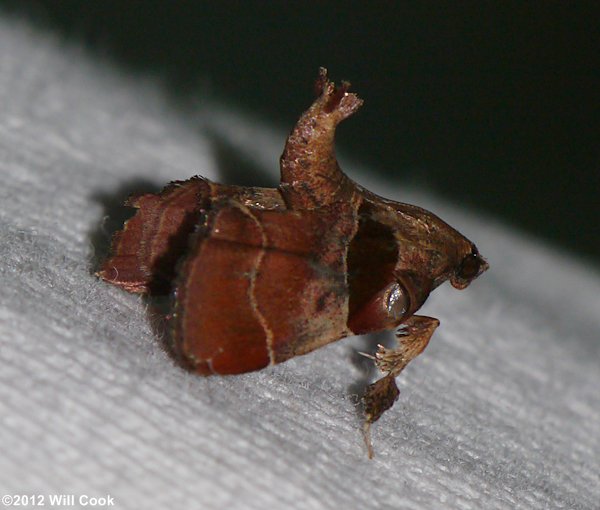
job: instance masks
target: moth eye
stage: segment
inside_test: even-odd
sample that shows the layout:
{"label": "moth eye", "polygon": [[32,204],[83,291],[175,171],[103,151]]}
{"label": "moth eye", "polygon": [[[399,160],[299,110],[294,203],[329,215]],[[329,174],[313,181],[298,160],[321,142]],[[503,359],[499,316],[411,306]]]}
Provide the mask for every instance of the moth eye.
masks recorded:
{"label": "moth eye", "polygon": [[481,263],[479,257],[475,254],[470,254],[463,260],[460,267],[458,271],[458,275],[462,278],[466,280],[470,280],[477,276],[481,267]]}
{"label": "moth eye", "polygon": [[409,298],[404,288],[397,282],[392,284],[388,288],[388,293],[386,301],[386,305],[388,313],[390,316],[397,320],[401,319],[406,313],[409,308]]}

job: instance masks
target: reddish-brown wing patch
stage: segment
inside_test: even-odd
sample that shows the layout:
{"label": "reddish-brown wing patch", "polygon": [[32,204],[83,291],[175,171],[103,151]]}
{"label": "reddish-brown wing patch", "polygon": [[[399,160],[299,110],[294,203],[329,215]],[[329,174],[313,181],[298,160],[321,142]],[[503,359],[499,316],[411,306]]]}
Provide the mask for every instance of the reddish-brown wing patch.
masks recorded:
{"label": "reddish-brown wing patch", "polygon": [[210,184],[202,178],[193,178],[187,181],[172,183],[158,194],[144,194],[131,198],[124,204],[138,209],[135,215],[125,223],[124,228],[113,236],[111,250],[111,256],[106,260],[97,274],[103,279],[130,292],[141,293],[168,293],[175,274],[176,263],[188,246],[188,237],[198,223],[202,209],[210,204]]}
{"label": "reddish-brown wing patch", "polygon": [[174,316],[174,339],[176,349],[197,372],[226,374],[248,372],[302,354],[347,335],[346,323],[348,302],[345,260],[352,222],[346,222],[346,213],[334,209],[307,211],[271,211],[251,209],[233,201],[223,205],[214,207],[208,217],[206,232],[197,236],[197,243],[182,266],[176,293],[176,312]]}

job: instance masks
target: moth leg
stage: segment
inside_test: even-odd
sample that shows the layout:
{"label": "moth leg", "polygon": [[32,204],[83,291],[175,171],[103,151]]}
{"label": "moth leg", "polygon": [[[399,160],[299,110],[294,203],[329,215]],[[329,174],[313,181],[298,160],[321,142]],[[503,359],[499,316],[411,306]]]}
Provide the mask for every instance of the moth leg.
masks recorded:
{"label": "moth leg", "polygon": [[351,115],[363,104],[356,94],[347,92],[350,86],[349,82],[344,82],[338,87],[328,80],[326,69],[321,68],[316,84],[318,96],[308,110],[303,113],[287,140],[280,162],[281,174],[281,190],[289,207],[293,209],[312,209],[350,198],[354,190],[354,185],[341,170],[337,162],[334,149],[334,137],[337,124]]}
{"label": "moth leg", "polygon": [[375,363],[380,370],[386,374],[383,378],[368,386],[363,397],[365,420],[363,431],[370,459],[374,455],[370,438],[370,426],[381,417],[384,412],[393,406],[399,395],[399,391],[394,380],[411,360],[421,353],[427,346],[434,331],[439,325],[439,320],[429,317],[415,315],[406,320],[396,335],[398,346],[392,350],[380,345],[374,357]]}

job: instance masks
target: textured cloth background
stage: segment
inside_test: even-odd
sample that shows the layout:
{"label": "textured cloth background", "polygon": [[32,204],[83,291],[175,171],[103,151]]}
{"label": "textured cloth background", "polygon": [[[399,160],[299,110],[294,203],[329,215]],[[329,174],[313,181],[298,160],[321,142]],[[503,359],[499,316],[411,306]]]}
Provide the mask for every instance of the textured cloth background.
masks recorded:
{"label": "textured cloth background", "polygon": [[[170,105],[160,88],[102,63],[12,20],[0,21],[0,371],[0,493],[113,495],[116,508],[303,509],[365,508],[426,509],[600,508],[600,275],[584,266],[488,219],[407,189],[393,189],[370,177],[369,170],[348,162],[343,166],[353,178],[383,195],[429,207],[477,243],[492,269],[463,293],[445,285],[433,294],[422,312],[442,319],[428,349],[399,377],[400,401],[373,428],[375,460],[367,460],[354,397],[368,376],[356,350],[372,350],[378,339],[352,338],[260,373],[225,378],[199,378],[178,368],[165,351],[156,315],[146,301],[97,280],[92,274],[111,227],[123,219],[117,204],[132,190],[155,190],[169,181],[200,174],[216,179],[236,170],[246,183],[253,182],[252,167],[277,178],[277,161],[288,129],[274,129],[204,98],[196,112],[184,112]],[[299,115],[305,105],[293,105]]]}

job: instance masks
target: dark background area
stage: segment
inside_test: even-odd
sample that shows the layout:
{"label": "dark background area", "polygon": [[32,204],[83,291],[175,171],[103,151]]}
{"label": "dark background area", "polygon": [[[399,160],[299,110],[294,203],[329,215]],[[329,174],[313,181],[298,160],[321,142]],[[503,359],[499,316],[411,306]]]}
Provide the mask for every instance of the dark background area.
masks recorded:
{"label": "dark background area", "polygon": [[340,129],[339,142],[351,155],[396,179],[421,184],[454,201],[487,212],[588,259],[600,264],[600,155],[599,150],[600,28],[598,2],[342,2],[231,2],[75,0],[41,1],[0,2],[8,12],[12,11],[112,59],[129,70],[160,77],[173,100],[181,104],[207,93],[291,127],[299,114],[312,100],[312,84],[319,66],[326,66],[335,81],[347,79],[365,100],[365,107]]}

